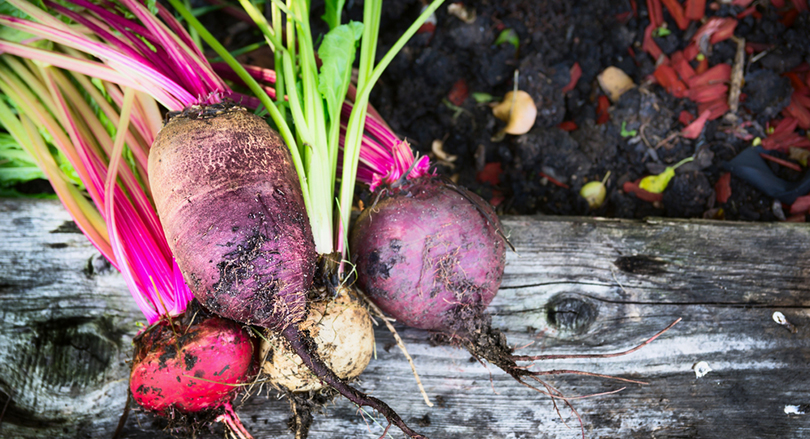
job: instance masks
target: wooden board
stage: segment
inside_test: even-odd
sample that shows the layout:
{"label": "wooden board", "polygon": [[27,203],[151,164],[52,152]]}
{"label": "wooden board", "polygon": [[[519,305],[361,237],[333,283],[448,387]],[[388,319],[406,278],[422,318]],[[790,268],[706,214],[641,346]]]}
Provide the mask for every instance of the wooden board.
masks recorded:
{"label": "wooden board", "polygon": [[[583,419],[587,438],[657,438],[810,437],[810,415],[785,413],[810,411],[810,227],[803,224],[756,224],[653,219],[645,221],[607,220],[582,218],[512,217],[503,219],[518,253],[509,253],[503,287],[490,308],[495,326],[507,332],[510,342],[526,354],[607,353],[631,348],[681,316],[683,321],[657,341],[635,353],[615,358],[545,361],[534,366],[540,370],[575,369],[648,381],[648,385],[630,385],[620,393],[571,401]],[[69,437],[110,438],[125,404],[130,343],[142,319],[121,278],[80,233],[57,201],[0,200],[0,410],[4,410],[0,431],[2,438]],[[432,438],[576,438],[581,436],[577,419],[563,406],[558,416],[548,398],[520,385],[498,370],[475,363],[464,350],[428,345],[426,332],[399,327],[435,407],[424,405],[406,362],[386,330],[377,328],[378,356],[362,376],[360,388],[386,401],[418,430]],[[383,430],[341,398],[315,418],[311,439],[378,438]],[[291,438],[285,427],[289,406],[273,391],[265,390],[242,404],[238,411],[255,438]],[[626,385],[614,381],[574,375],[554,375],[546,380],[568,396],[614,391]],[[133,411],[126,424],[123,437],[156,439],[167,436],[150,416]],[[773,311],[781,311],[799,330],[794,334],[772,320]],[[712,370],[698,379],[692,365],[704,360]],[[220,428],[208,437],[223,437]],[[392,429],[392,438],[403,436]]]}

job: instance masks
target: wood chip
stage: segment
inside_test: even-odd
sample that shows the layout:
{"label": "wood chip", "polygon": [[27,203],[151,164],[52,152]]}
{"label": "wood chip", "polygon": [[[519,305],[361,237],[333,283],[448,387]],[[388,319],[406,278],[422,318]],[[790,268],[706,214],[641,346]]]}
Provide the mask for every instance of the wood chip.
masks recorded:
{"label": "wood chip", "polygon": [[728,102],[730,113],[736,113],[738,109],[741,90],[744,75],[745,55],[745,39],[743,38],[733,37],[737,45],[734,64],[732,69],[731,78],[731,84],[729,93]]}

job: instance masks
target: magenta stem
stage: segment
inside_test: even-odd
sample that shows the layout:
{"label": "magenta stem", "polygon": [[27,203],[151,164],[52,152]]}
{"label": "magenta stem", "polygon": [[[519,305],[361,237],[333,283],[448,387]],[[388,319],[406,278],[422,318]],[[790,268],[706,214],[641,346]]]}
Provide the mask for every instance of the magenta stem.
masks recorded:
{"label": "magenta stem", "polygon": [[224,413],[218,416],[215,421],[224,423],[233,435],[240,439],[253,439],[253,437],[245,428],[237,414],[234,410],[231,403],[227,402],[223,406]]}

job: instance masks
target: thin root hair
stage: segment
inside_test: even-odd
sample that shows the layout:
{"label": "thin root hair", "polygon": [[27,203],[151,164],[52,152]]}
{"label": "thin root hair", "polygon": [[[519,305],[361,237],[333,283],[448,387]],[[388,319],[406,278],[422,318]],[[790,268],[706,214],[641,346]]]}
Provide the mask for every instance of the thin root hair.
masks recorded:
{"label": "thin root hair", "polygon": [[683,319],[679,318],[650,338],[638,345],[628,350],[616,353],[598,354],[568,354],[548,355],[526,356],[512,356],[513,361],[533,361],[544,360],[567,359],[598,358],[611,358],[630,354],[640,349],[649,344],[673,327]]}

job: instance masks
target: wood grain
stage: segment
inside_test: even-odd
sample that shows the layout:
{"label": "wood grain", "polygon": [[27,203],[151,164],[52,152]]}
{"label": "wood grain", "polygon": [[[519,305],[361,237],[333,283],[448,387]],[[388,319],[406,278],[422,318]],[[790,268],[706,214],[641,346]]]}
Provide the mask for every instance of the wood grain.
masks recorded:
{"label": "wood grain", "polygon": [[[640,221],[536,217],[509,217],[502,219],[518,252],[508,254],[503,287],[490,308],[495,326],[505,331],[520,354],[609,353],[631,348],[681,316],[683,321],[649,346],[629,355],[612,358],[543,361],[534,366],[539,370],[575,369],[647,381],[647,385],[629,385],[620,393],[571,401],[583,420],[588,438],[685,438],[810,437],[809,415],[787,415],[784,407],[797,405],[800,412],[810,410],[810,313],[810,227],[803,224],[757,224],[653,219]],[[0,200],[0,410],[5,406],[0,432],[2,438],[67,437],[110,438],[125,404],[131,339],[142,319],[121,278],[80,233],[56,201]],[[427,332],[399,327],[436,407],[428,408],[421,399],[407,364],[384,329],[377,328],[377,354],[358,386],[389,403],[419,431],[433,438],[576,438],[581,436],[576,417],[563,405],[558,416],[548,398],[520,385],[496,369],[478,364],[463,350],[429,345]],[[383,430],[340,398],[314,419],[311,439],[378,438]],[[238,412],[256,438],[292,438],[286,430],[288,404],[267,388],[242,404]],[[546,380],[568,396],[610,392],[626,386],[620,382],[575,375],[552,375]],[[151,416],[132,411],[122,437],[152,439],[170,437]],[[795,334],[771,320],[773,311],[780,311],[799,329]],[[704,360],[713,371],[698,379],[692,367]],[[206,437],[223,437],[217,427]]]}

